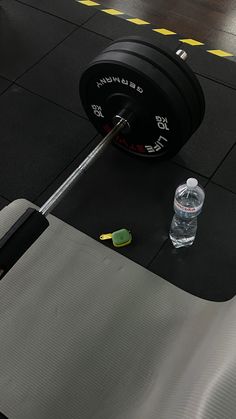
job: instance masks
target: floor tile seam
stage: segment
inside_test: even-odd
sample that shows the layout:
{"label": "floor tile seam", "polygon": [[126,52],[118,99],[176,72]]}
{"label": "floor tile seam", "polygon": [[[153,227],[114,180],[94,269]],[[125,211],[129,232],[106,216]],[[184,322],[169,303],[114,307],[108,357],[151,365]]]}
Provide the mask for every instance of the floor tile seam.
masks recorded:
{"label": "floor tile seam", "polygon": [[[28,68],[21,74],[14,79],[13,81],[16,82],[36,66],[42,61],[49,55],[58,47],[64,42],[73,34],[80,28],[76,27],[68,34],[67,34],[65,38],[58,43],[52,48],[48,51],[39,59],[33,64]],[[16,1],[18,0],[14,0]]]}
{"label": "floor tile seam", "polygon": [[99,10],[95,10],[97,11],[92,15],[78,26],[78,28],[81,28],[86,29],[82,27],[85,25],[93,18],[99,13]]}
{"label": "floor tile seam", "polygon": [[209,177],[199,171],[189,168],[191,167],[185,166],[185,165],[175,161],[171,161],[171,163],[186,170],[190,171],[194,174],[200,176],[206,180],[207,182],[209,178]]}
{"label": "floor tile seam", "polygon": [[14,82],[10,82],[10,85],[7,87],[2,91],[1,90],[0,97],[9,89],[14,85]]}
{"label": "floor tile seam", "polygon": [[96,35],[103,38],[108,40],[110,41],[114,41],[114,39],[109,37],[97,32],[96,31],[91,29],[92,28],[88,28],[84,27],[84,24],[82,24],[81,27],[83,30],[87,30],[86,31]]}
{"label": "floor tile seam", "polygon": [[81,114],[77,113],[50,99],[44,96],[37,93],[21,84],[17,82],[13,82],[11,86],[15,85],[29,93],[46,101],[52,105],[53,105],[64,111],[69,113],[75,116],[79,119],[83,119],[85,121],[89,122],[88,118],[85,116]]}
{"label": "floor tile seam", "polygon": [[234,86],[229,83],[224,82],[218,79],[213,78],[205,74],[201,74],[201,73],[197,71],[193,71],[195,75],[203,78],[210,81],[216,83],[214,84],[219,84],[231,90],[236,90],[236,85]]}
{"label": "floor tile seam", "polygon": [[[34,202],[37,206],[37,202],[52,185],[62,176],[64,172],[66,172],[69,167],[77,160],[82,153],[86,151],[87,147],[89,149],[91,145],[97,136],[97,132],[92,138],[76,155],[73,159],[69,162],[68,163],[54,178],[38,195],[38,196],[34,198]],[[72,173],[74,169],[75,170],[74,168],[72,171]],[[69,176],[71,173],[68,175]],[[63,181],[60,183],[61,184]],[[59,186],[56,188],[57,189]]]}
{"label": "floor tile seam", "polygon": [[233,190],[227,187],[220,184],[215,181],[211,180],[212,181],[208,182],[207,187],[210,184],[212,184],[216,186],[221,188],[222,189],[227,192],[229,192],[236,196],[236,191]]}
{"label": "floor tile seam", "polygon": [[161,245],[157,252],[156,254],[155,252],[155,254],[146,265],[146,267],[145,265],[146,269],[150,270],[150,267],[156,258],[158,258],[159,255],[164,248],[167,243],[169,240],[169,238],[166,238]]}
{"label": "floor tile seam", "polygon": [[9,79],[5,76],[0,74],[0,78],[3,79],[5,80],[3,81],[11,82],[9,83],[13,82],[13,81]]}
{"label": "floor tile seam", "polygon": [[3,194],[0,193],[0,198],[1,198],[9,203],[11,202],[8,197],[7,199]]}
{"label": "floor tile seam", "polygon": [[217,172],[227,158],[236,145],[236,140],[226,153],[222,160],[221,161],[217,166],[216,168],[208,179],[207,184],[206,182],[206,186],[210,183]]}
{"label": "floor tile seam", "polygon": [[[82,24],[78,24],[67,19],[57,15],[45,10],[40,9],[40,8],[29,4],[24,2],[25,1],[17,0],[13,0],[17,3],[19,3],[25,6],[40,12],[47,15],[51,16],[60,20],[67,23],[72,24],[78,27],[78,28],[81,27]],[[94,17],[98,12],[98,10],[96,11],[92,17]],[[86,21],[87,22],[82,22],[84,23],[88,22]]]}
{"label": "floor tile seam", "polygon": [[236,142],[234,142],[234,143],[227,152],[226,154],[217,166],[209,176],[207,176],[199,171],[197,171],[185,165],[175,161],[171,161],[171,163],[186,170],[188,170],[195,174],[204,178],[205,178],[206,182],[205,186],[207,186],[212,180],[216,173],[219,169],[221,165],[222,165],[224,161],[228,156],[236,145]]}

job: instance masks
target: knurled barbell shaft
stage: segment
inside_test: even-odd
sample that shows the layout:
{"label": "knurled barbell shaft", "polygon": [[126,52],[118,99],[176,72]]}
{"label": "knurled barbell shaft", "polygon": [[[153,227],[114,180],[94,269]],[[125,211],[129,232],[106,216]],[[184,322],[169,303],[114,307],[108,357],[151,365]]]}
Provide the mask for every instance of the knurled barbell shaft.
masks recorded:
{"label": "knurled barbell shaft", "polygon": [[113,128],[83,161],[78,167],[64,182],[54,193],[43,205],[39,210],[40,213],[46,217],[58,204],[64,197],[78,179],[104,150],[107,146],[116,136],[122,129],[128,125],[128,121],[124,118],[120,117],[119,121]]}

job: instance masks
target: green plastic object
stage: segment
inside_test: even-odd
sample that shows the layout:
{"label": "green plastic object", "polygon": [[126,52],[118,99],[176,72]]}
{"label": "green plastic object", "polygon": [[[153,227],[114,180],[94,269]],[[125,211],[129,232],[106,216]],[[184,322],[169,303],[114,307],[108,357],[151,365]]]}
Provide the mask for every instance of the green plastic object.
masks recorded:
{"label": "green plastic object", "polygon": [[101,235],[100,238],[102,240],[112,239],[112,242],[115,247],[122,247],[127,245],[131,243],[132,239],[132,236],[130,231],[124,228],[111,233]]}

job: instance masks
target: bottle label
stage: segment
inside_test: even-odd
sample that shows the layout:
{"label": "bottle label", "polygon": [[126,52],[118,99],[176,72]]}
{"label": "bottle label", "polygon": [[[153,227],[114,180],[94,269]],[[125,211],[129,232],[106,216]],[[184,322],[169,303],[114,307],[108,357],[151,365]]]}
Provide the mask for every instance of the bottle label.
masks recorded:
{"label": "bottle label", "polygon": [[178,210],[188,213],[193,213],[191,214],[197,213],[201,210],[202,206],[202,204],[199,205],[195,207],[187,207],[181,204],[175,199],[174,200],[174,208],[175,206]]}

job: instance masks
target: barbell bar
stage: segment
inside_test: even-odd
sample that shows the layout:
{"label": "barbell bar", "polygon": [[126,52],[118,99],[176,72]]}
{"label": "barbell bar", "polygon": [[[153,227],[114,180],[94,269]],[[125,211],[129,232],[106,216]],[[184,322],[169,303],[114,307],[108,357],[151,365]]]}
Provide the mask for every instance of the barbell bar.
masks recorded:
{"label": "barbell bar", "polygon": [[187,55],[184,50],[178,50],[175,55],[138,38],[131,37],[115,41],[93,60],[81,76],[79,87],[82,104],[90,120],[100,133],[106,135],[101,141],[77,168],[42,206],[39,210],[29,207],[0,240],[0,280],[4,276],[46,229],[49,223],[46,217],[60,202],[78,179],[101,154],[111,141],[128,152],[143,157],[155,157],[160,159],[169,157],[176,153],[198,127],[203,119],[205,107],[203,92],[199,83],[195,76],[184,62]]}

